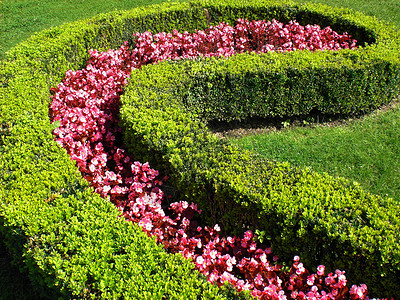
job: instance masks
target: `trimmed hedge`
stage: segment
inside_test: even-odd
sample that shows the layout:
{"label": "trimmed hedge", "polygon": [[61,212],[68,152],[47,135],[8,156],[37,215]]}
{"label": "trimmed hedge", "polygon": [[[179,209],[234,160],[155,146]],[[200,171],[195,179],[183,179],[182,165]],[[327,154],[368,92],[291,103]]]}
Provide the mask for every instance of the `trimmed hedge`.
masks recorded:
{"label": "trimmed hedge", "polygon": [[[120,46],[133,32],[151,29],[158,30],[171,30],[179,25],[179,20],[190,14],[189,5],[173,3],[137,9],[127,12],[117,12],[47,30],[37,34],[8,52],[6,60],[0,63],[0,216],[0,227],[7,246],[21,269],[28,272],[33,284],[45,298],[137,299],[226,299],[239,296],[226,289],[221,290],[207,282],[205,277],[194,269],[194,265],[180,255],[169,255],[137,226],[118,218],[119,212],[112,204],[96,195],[83,179],[65,151],[57,145],[51,132],[55,127],[49,123],[48,109],[51,99],[50,88],[57,85],[68,69],[78,69],[85,66],[90,48],[105,49]],[[151,27],[151,22],[157,25]]]}
{"label": "trimmed hedge", "polygon": [[[203,2],[170,3],[103,15],[41,32],[9,51],[6,61],[0,63],[0,199],[1,229],[8,247],[22,268],[27,271],[36,288],[49,287],[53,293],[48,297],[79,298],[182,299],[224,299],[226,294],[210,284],[181,256],[167,254],[136,226],[117,218],[118,212],[111,204],[94,194],[64,150],[54,142],[48,117],[48,106],[51,100],[50,87],[58,85],[67,70],[85,67],[89,48],[103,50],[118,47],[126,40],[132,42],[132,33],[150,30],[154,32],[203,28],[225,21],[231,23],[239,17],[251,19],[268,19],[274,17],[282,21],[294,18],[301,22],[332,26],[335,31],[348,31],[359,40],[372,45],[359,50],[367,58],[388,63],[383,70],[396,74],[398,43],[397,32],[373,19],[347,11],[309,4],[301,5],[287,1],[232,1],[226,2],[207,1]],[[143,103],[132,103],[123,111],[129,145],[136,140],[153,150],[151,159],[158,156],[165,160],[183,198],[204,202],[210,197],[209,217],[221,218],[226,228],[244,225],[265,229],[274,228],[269,233],[277,251],[285,256],[299,254],[310,263],[330,261],[336,267],[345,267],[349,272],[367,267],[384,273],[381,282],[368,271],[370,287],[392,294],[399,279],[398,208],[390,199],[382,199],[366,194],[352,184],[302,170],[295,170],[286,164],[276,164],[260,160],[255,154],[241,151],[213,137],[194,114],[187,114],[179,99],[173,100],[177,90],[170,87],[176,73],[166,76],[164,68],[176,68],[179,64],[161,64],[134,74],[134,78],[155,85],[137,91],[142,95],[131,94],[131,101],[145,96]],[[386,98],[396,91],[397,86],[388,80],[389,92],[376,92]],[[326,212],[318,208],[328,198],[337,199]],[[141,76],[161,71],[158,83]],[[349,227],[343,226],[345,217],[349,218]],[[132,118],[131,112],[139,108],[138,115]],[[357,230],[355,221],[366,226]],[[253,171],[254,180],[244,176]],[[301,199],[297,206],[293,206],[293,199]],[[293,244],[293,238],[299,238],[298,246]],[[133,121],[140,125],[134,132]],[[315,247],[316,237],[322,246]],[[333,254],[338,256],[336,261],[331,260]],[[354,201],[361,205],[355,210]],[[355,273],[355,281],[362,276]],[[258,213],[244,215],[245,211]],[[315,211],[319,218],[312,218]],[[333,251],[327,245],[339,249]],[[164,106],[169,100],[171,107]]]}
{"label": "trimmed hedge", "polygon": [[205,5],[210,20],[230,22],[239,16],[252,20],[266,18],[259,15],[258,5],[263,6],[265,15],[283,21],[291,18],[312,23],[319,19],[324,26],[329,19],[334,30],[338,28],[359,35],[362,41],[374,42],[356,50],[324,51],[317,52],[297,51],[288,53],[242,54],[230,58],[208,59],[180,62],[167,62],[145,67],[132,73],[129,86],[122,98],[121,117],[125,131],[125,145],[142,160],[151,162],[153,166],[170,176],[169,184],[175,187],[174,197],[198,203],[205,213],[205,221],[211,224],[217,222],[229,233],[239,233],[248,228],[263,230],[273,246],[273,251],[287,261],[291,260],[294,254],[299,254],[306,265],[316,268],[321,262],[329,269],[345,269],[350,283],[367,283],[374,296],[400,296],[397,288],[400,283],[400,214],[400,205],[391,199],[383,198],[366,193],[356,183],[291,167],[288,163],[267,162],[255,153],[241,150],[225,141],[218,140],[206,129],[207,121],[216,119],[228,121],[253,117],[288,116],[309,114],[311,110],[334,114],[351,114],[370,111],[390,101],[399,93],[400,83],[399,34],[371,18],[341,10],[329,10],[323,6],[306,5],[290,6],[285,1],[279,11],[273,4],[261,1],[242,3],[231,1],[217,6]]}
{"label": "trimmed hedge", "polygon": [[192,66],[191,74],[192,78],[190,85],[182,97],[186,108],[195,113],[204,121],[224,121],[245,120],[252,117],[285,117],[307,115],[313,112],[318,112],[323,114],[340,115],[365,113],[377,108],[391,100],[399,91],[399,67],[394,61],[399,57],[391,57],[392,53],[384,58],[366,57],[364,51],[342,50],[335,53],[331,51],[295,51],[283,54],[277,53],[238,55],[232,58],[200,62]]}
{"label": "trimmed hedge", "polygon": [[[331,270],[337,268],[346,270],[350,283],[366,283],[375,295],[398,296],[400,249],[399,243],[400,205],[391,199],[385,199],[364,192],[357,183],[292,167],[287,163],[270,162],[255,153],[239,149],[225,140],[220,140],[210,133],[198,116],[188,111],[184,103],[186,91],[198,83],[196,72],[202,72],[207,61],[187,61],[182,63],[163,62],[158,65],[147,66],[131,74],[130,83],[122,98],[121,118],[125,132],[125,146],[143,160],[148,161],[161,172],[170,176],[169,184],[176,187],[175,196],[181,200],[192,201],[199,204],[206,216],[205,222],[212,224],[217,222],[229,234],[239,234],[248,228],[263,230],[273,246],[273,253],[277,253],[285,261],[289,262],[296,253],[306,265],[315,268],[321,263]],[[212,66],[216,60],[207,60]]]}

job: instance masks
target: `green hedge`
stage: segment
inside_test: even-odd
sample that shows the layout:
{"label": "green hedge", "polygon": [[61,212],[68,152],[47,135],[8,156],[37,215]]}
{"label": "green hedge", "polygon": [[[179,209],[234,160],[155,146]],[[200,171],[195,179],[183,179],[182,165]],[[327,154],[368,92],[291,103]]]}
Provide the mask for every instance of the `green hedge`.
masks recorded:
{"label": "green hedge", "polygon": [[[400,223],[400,205],[391,199],[384,199],[364,192],[358,184],[305,170],[291,167],[288,163],[271,162],[254,153],[240,149],[212,135],[195,114],[188,111],[184,103],[184,96],[196,75],[190,73],[194,70],[203,70],[204,62],[188,61],[182,63],[166,62],[146,67],[132,73],[129,86],[122,97],[121,119],[125,130],[125,145],[142,160],[148,161],[163,173],[170,175],[169,184],[177,189],[172,191],[175,198],[198,203],[205,213],[205,222],[212,224],[217,222],[229,234],[239,234],[248,228],[263,230],[273,246],[273,252],[279,254],[284,261],[289,261],[298,253],[307,266],[315,268],[321,263],[331,270],[337,268],[346,270],[350,283],[366,283],[376,295],[396,295],[400,277],[399,265],[400,259],[399,233]],[[176,86],[181,87],[178,94]]]}
{"label": "green hedge", "polygon": [[350,283],[367,283],[374,296],[400,296],[397,288],[400,283],[400,248],[399,243],[400,205],[392,200],[365,193],[358,184],[305,170],[293,168],[288,164],[269,162],[254,153],[241,150],[213,136],[206,127],[208,121],[216,119],[228,121],[256,116],[288,116],[306,114],[315,109],[324,113],[347,114],[366,112],[390,101],[399,93],[400,81],[399,36],[395,31],[371,18],[341,10],[329,9],[324,6],[304,5],[290,6],[288,2],[279,3],[283,9],[277,9],[274,3],[259,1],[242,3],[232,1],[219,5],[206,5],[209,20],[230,22],[239,16],[254,19],[264,18],[259,9],[269,18],[284,20],[294,18],[312,23],[314,19],[325,25],[333,23],[332,27],[360,35],[361,41],[374,42],[356,50],[310,52],[304,51],[258,55],[241,54],[231,58],[209,59],[180,62],[166,62],[146,67],[132,73],[129,86],[122,98],[121,117],[125,131],[125,145],[142,160],[149,161],[169,177],[175,198],[198,202],[205,213],[205,222],[211,223],[218,222],[229,233],[239,233],[248,228],[263,230],[273,246],[274,252],[289,262],[298,253],[307,266],[315,268],[320,262],[332,270],[337,268],[346,270]]}
{"label": "green hedge", "polygon": [[[54,142],[48,117],[48,106],[51,100],[50,87],[58,85],[67,70],[85,67],[89,48],[104,50],[118,47],[126,40],[132,42],[132,32],[186,30],[191,31],[224,21],[231,23],[239,17],[251,19],[276,18],[282,21],[297,18],[300,22],[332,25],[333,30],[350,32],[361,42],[374,44],[358,51],[368,60],[394,63],[385,65],[384,71],[395,75],[398,45],[395,31],[371,18],[347,11],[309,4],[301,5],[287,1],[231,1],[227,2],[207,1],[184,3],[171,3],[103,15],[41,32],[9,51],[6,61],[0,63],[0,216],[0,227],[8,247],[21,267],[28,272],[35,286],[52,297],[73,298],[188,299],[221,299],[229,297],[211,285],[180,256],[167,254],[135,226],[117,218],[118,212],[111,204],[97,196],[80,177],[76,167],[65,152]],[[392,201],[365,194],[356,186],[324,176],[263,161],[252,153],[241,151],[213,137],[194,114],[186,112],[169,80],[177,79],[174,70],[179,64],[163,64],[134,73],[138,85],[144,85],[136,96],[132,91],[134,79],[130,88],[130,105],[123,109],[129,145],[137,141],[152,150],[149,160],[156,158],[160,167],[171,172],[174,184],[179,188],[180,197],[207,204],[209,221],[222,222],[225,226],[238,229],[240,224],[267,230],[277,252],[285,258],[299,253],[310,265],[320,262],[332,262],[332,256],[337,255],[337,259],[332,265],[354,271],[363,267],[375,270],[368,279],[372,287],[384,290],[389,294],[396,291],[393,286],[398,284],[399,246],[392,241],[399,241],[397,206]],[[387,97],[397,89],[391,80],[388,85],[390,91],[377,93]],[[157,82],[145,78],[146,74],[152,75],[160,71]],[[376,273],[383,272],[382,280],[375,278]],[[321,205],[332,207],[325,211],[320,209]],[[246,176],[253,171],[253,180]],[[328,196],[334,201],[324,203]],[[315,247],[316,237],[321,246]],[[135,102],[143,96],[143,103]],[[144,157],[150,153],[137,153]],[[358,221],[362,228],[355,228]],[[316,249],[315,257],[309,256]],[[293,244],[294,237],[300,242]]]}
{"label": "green hedge", "polygon": [[204,121],[225,121],[244,120],[254,117],[266,118],[271,117],[285,117],[305,115],[316,112],[324,114],[337,115],[356,114],[368,112],[386,103],[399,93],[400,80],[399,75],[400,71],[399,65],[392,60],[396,58],[389,56],[383,59],[366,58],[365,53],[360,51],[346,50],[334,55],[328,51],[318,51],[314,53],[307,51],[294,51],[286,54],[276,53],[245,55],[238,55],[230,59],[205,60],[194,66],[195,70],[191,70],[193,78],[189,87],[184,91],[183,102],[187,109],[195,113]]}
{"label": "green hedge", "polygon": [[223,291],[208,283],[205,277],[194,269],[194,265],[179,255],[168,254],[150,238],[145,235],[139,227],[118,218],[118,210],[110,203],[96,195],[80,175],[75,165],[64,150],[57,145],[51,132],[55,127],[49,123],[48,110],[51,99],[50,88],[59,84],[67,70],[85,67],[90,47],[104,50],[119,46],[136,31],[153,30],[170,30],[179,25],[179,19],[184,20],[191,12],[188,4],[178,4],[174,3],[137,9],[126,12],[117,12],[47,30],[37,34],[8,52],[6,60],[0,63],[0,228],[6,244],[21,269],[28,272],[33,284],[45,298],[75,299],[80,298],[121,299],[226,299],[239,296],[227,290]]}

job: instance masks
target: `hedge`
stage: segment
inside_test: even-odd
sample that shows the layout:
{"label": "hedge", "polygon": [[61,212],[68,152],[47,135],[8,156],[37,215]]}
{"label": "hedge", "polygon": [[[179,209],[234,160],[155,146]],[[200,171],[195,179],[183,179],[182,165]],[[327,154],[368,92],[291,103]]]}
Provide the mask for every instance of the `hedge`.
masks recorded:
{"label": "hedge", "polygon": [[314,113],[333,115],[351,115],[369,112],[374,109],[388,103],[398,93],[399,79],[399,67],[392,63],[391,57],[384,59],[366,59],[364,52],[349,50],[343,51],[339,54],[333,55],[327,51],[295,51],[286,54],[276,53],[244,55],[238,55],[233,58],[199,62],[191,71],[193,78],[189,87],[184,91],[183,100],[186,108],[195,113],[204,121],[240,121],[255,117],[262,118],[287,117],[307,115]]}
{"label": "hedge", "polygon": [[367,283],[374,296],[399,296],[398,287],[400,276],[399,217],[400,205],[395,201],[366,193],[356,183],[292,167],[288,164],[268,161],[253,153],[239,149],[225,141],[218,140],[207,129],[207,122],[217,119],[226,121],[241,120],[251,117],[265,117],[306,115],[312,111],[333,114],[354,114],[368,112],[392,100],[399,92],[400,82],[399,35],[370,18],[341,11],[338,18],[336,10],[312,5],[290,7],[286,6],[279,12],[262,2],[241,3],[232,1],[217,8],[206,6],[211,20],[233,22],[232,14],[250,19],[260,18],[255,7],[260,3],[266,7],[264,12],[269,18],[307,20],[327,20],[344,24],[349,27],[339,27],[353,35],[352,28],[368,43],[356,50],[326,51],[317,52],[297,51],[288,53],[244,54],[229,58],[205,59],[183,62],[167,62],[145,67],[132,73],[129,86],[122,97],[121,119],[125,130],[125,145],[136,155],[170,176],[169,184],[177,189],[172,191],[176,198],[199,203],[205,214],[204,222],[221,224],[227,233],[240,233],[248,228],[264,231],[273,247],[273,251],[289,262],[296,252],[307,265],[316,268],[321,262],[329,269],[345,269],[350,283]]}
{"label": "hedge", "polygon": [[[273,252],[279,254],[283,260],[289,262],[297,252],[305,264],[314,268],[321,263],[331,270],[337,268],[346,270],[349,282],[354,283],[366,282],[375,295],[396,295],[399,273],[399,217],[400,205],[395,201],[366,193],[356,183],[292,167],[288,164],[269,161],[254,153],[237,148],[225,140],[220,140],[210,133],[201,118],[188,110],[184,102],[186,92],[197,77],[193,70],[204,70],[204,62],[190,61],[182,63],[167,62],[145,67],[131,74],[130,83],[122,98],[121,118],[125,132],[125,144],[137,157],[150,162],[163,173],[170,175],[169,184],[177,189],[172,191],[174,198],[198,203],[207,217],[203,220],[210,224],[217,222],[229,234],[238,234],[249,228],[264,231],[272,245]],[[181,87],[178,94],[176,86]]]}
{"label": "hedge", "polygon": [[[395,82],[398,58],[395,54],[398,49],[397,32],[371,18],[348,11],[310,4],[302,5],[288,1],[202,2],[169,3],[107,14],[43,31],[9,51],[0,65],[0,152],[0,228],[10,251],[21,268],[28,272],[34,285],[49,297],[78,298],[177,299],[221,299],[232,297],[206,282],[204,277],[179,255],[167,254],[137,227],[118,218],[118,211],[107,201],[94,194],[64,150],[54,142],[48,116],[48,106],[51,100],[50,88],[58,84],[68,69],[76,70],[85,66],[89,48],[104,50],[118,47],[126,40],[133,44],[132,32],[186,30],[191,31],[224,21],[231,23],[239,17],[251,19],[268,19],[274,16],[281,21],[297,18],[300,22],[330,25],[337,31],[347,31],[366,44],[359,55],[383,63],[384,69],[375,68],[377,76],[393,75],[386,86],[389,91],[377,91],[383,99],[398,91]],[[123,111],[128,145],[138,141],[150,148],[152,157],[162,158],[157,162],[170,172],[182,198],[199,200],[204,206],[207,195],[215,209],[207,211],[209,219],[216,218],[228,228],[237,228],[241,224],[267,230],[276,250],[284,259],[299,253],[311,266],[317,262],[332,262],[332,255],[339,256],[332,266],[347,268],[349,274],[363,267],[373,267],[378,270],[369,274],[367,283],[377,291],[392,294],[399,279],[398,206],[389,199],[383,199],[367,194],[352,184],[325,176],[261,160],[255,154],[242,151],[213,137],[193,112],[188,114],[180,102],[171,101],[171,95],[176,96],[176,91],[167,80],[163,86],[142,77],[148,72],[164,72],[163,68],[176,68],[179,64],[160,64],[160,68],[147,68],[133,76],[155,86],[140,90],[148,108],[138,111],[144,118],[135,120],[130,113],[141,105],[132,103]],[[153,88],[158,94],[151,94],[155,102],[159,101],[159,123],[147,123],[155,109],[147,95]],[[318,208],[327,198],[338,199],[327,212]],[[133,94],[125,99],[136,99],[131,81],[130,90]],[[251,171],[257,180],[250,180],[246,175]],[[343,217],[349,217],[349,227],[344,226]],[[366,225],[358,230],[354,220]],[[291,205],[297,198],[302,200],[297,206]],[[314,246],[317,236],[321,247]],[[359,209],[355,210],[354,203],[360,203]],[[314,211],[318,213],[318,218],[311,217]],[[298,245],[293,244],[293,238],[298,238]],[[164,107],[170,99],[172,107]],[[140,128],[132,128],[137,120]],[[313,250],[318,249],[315,257],[311,256]],[[262,177],[269,180],[260,185]],[[362,275],[354,273],[357,281]],[[381,281],[376,276],[382,271]],[[257,213],[244,215],[245,211]],[[336,251],[326,247],[336,247]]]}
{"label": "hedge", "polygon": [[124,12],[117,12],[47,30],[37,34],[8,52],[6,60],[0,63],[0,122],[1,126],[0,167],[1,231],[8,249],[15,256],[15,261],[24,271],[28,272],[33,284],[45,298],[156,299],[228,299],[229,290],[223,291],[208,283],[203,275],[194,269],[194,265],[179,255],[168,254],[150,238],[145,235],[139,227],[118,218],[119,212],[112,204],[96,195],[82,178],[65,151],[56,144],[51,132],[55,127],[49,123],[48,108],[51,98],[50,87],[57,85],[68,69],[78,69],[85,66],[89,48],[106,49],[121,45],[132,32],[148,29],[149,20],[153,18],[158,30],[175,28],[173,21],[165,28],[159,18],[164,18],[161,12],[168,13],[168,17],[185,14],[174,11],[188,8],[188,4],[180,5],[175,3]]}

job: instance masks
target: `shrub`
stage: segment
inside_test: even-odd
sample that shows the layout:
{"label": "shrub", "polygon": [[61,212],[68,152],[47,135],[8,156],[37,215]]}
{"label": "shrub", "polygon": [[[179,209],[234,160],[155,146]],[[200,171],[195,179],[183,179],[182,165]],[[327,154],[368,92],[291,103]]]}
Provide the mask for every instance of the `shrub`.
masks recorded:
{"label": "shrub", "polygon": [[[239,55],[226,59],[203,59],[199,61],[162,63],[157,66],[148,66],[132,73],[130,86],[122,98],[121,116],[125,130],[125,143],[140,159],[151,161],[154,167],[171,176],[170,184],[177,187],[179,200],[196,201],[207,213],[209,225],[216,221],[228,232],[240,232],[247,228],[263,230],[271,241],[274,251],[287,260],[295,253],[300,253],[307,266],[315,266],[322,262],[330,268],[337,267],[347,270],[351,281],[366,282],[376,292],[390,296],[396,289],[396,281],[399,276],[397,247],[399,220],[397,214],[399,207],[394,201],[367,194],[357,184],[304,170],[292,168],[287,164],[268,162],[251,152],[244,152],[225,142],[216,140],[206,129],[206,124],[198,121],[244,119],[250,116],[285,116],[306,114],[313,110],[331,113],[355,113],[369,111],[389,101],[398,92],[399,82],[398,38],[365,24],[363,38],[376,41],[359,49],[334,52],[311,52],[269,53],[262,55]],[[295,17],[307,15],[294,9],[289,12]],[[230,5],[225,5],[223,16],[229,16]]]}
{"label": "shrub", "polygon": [[389,295],[396,290],[393,284],[398,276],[396,266],[398,243],[398,204],[390,199],[385,199],[365,193],[356,183],[290,167],[288,163],[276,163],[264,160],[255,153],[241,150],[213,136],[193,113],[188,112],[183,102],[185,92],[177,93],[176,86],[187,87],[195,76],[194,70],[204,70],[204,62],[191,61],[182,63],[167,62],[143,68],[131,74],[130,83],[122,99],[121,117],[125,131],[125,145],[141,159],[149,161],[163,173],[170,175],[169,184],[177,187],[178,199],[197,202],[209,218],[205,221],[210,224],[218,222],[226,232],[237,234],[248,228],[265,231],[273,247],[273,251],[288,261],[294,253],[300,253],[305,265],[317,267],[317,263],[324,263],[329,270],[335,267],[346,269],[350,282],[366,282],[378,294],[385,291]]}
{"label": "shrub", "polygon": [[[207,276],[207,280],[221,286],[228,282],[239,290],[250,290],[252,295],[264,299],[287,296],[334,297],[339,300],[348,297],[352,299],[367,299],[366,285],[347,287],[345,273],[337,269],[334,273],[324,274],[324,266],[320,265],[315,275],[305,269],[298,256],[289,271],[285,270],[277,263],[271,265],[270,258],[275,262],[278,256],[272,256],[271,248],[257,245],[252,231],[246,231],[242,237],[234,236],[226,237],[219,234],[219,225],[200,227],[196,217],[201,213],[195,204],[190,204],[185,201],[173,202],[168,206],[159,187],[158,171],[151,169],[147,163],[134,162],[134,158],[126,152],[119,138],[121,129],[118,125],[119,96],[132,68],[138,68],[144,64],[172,58],[181,59],[185,57],[231,55],[235,52],[281,49],[294,50],[287,37],[304,29],[293,21],[285,26],[273,20],[269,25],[262,21],[249,22],[239,19],[234,28],[222,23],[205,31],[197,31],[193,34],[175,32],[171,34],[159,33],[153,36],[148,32],[139,35],[134,48],[130,51],[125,43],[118,49],[105,52],[90,51],[91,56],[85,69],[67,72],[65,78],[54,90],[53,100],[50,106],[50,117],[52,122],[59,121],[61,125],[53,131],[57,142],[66,149],[71,158],[76,161],[80,172],[103,198],[107,198],[119,208],[126,219],[139,224],[149,236],[153,236],[171,253],[181,253],[185,258],[193,260],[197,269]],[[317,48],[337,49],[343,46],[348,47],[347,37],[338,35],[327,28],[323,30],[316,26],[306,26],[307,31],[296,35],[294,46]],[[260,35],[265,25],[272,27],[268,38],[270,42],[258,44],[264,37]],[[276,32],[281,28],[288,31],[277,40]],[[243,35],[243,24],[252,28]],[[250,39],[255,33],[259,34],[257,39]]]}

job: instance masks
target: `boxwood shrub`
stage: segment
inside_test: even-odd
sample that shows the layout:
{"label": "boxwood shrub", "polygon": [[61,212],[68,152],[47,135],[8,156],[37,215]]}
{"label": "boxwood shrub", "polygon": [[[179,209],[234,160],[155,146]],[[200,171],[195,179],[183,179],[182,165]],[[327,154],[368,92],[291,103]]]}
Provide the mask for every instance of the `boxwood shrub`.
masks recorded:
{"label": "boxwood shrub", "polygon": [[[121,117],[125,131],[125,144],[134,153],[171,177],[170,184],[175,187],[173,196],[198,203],[206,213],[206,222],[221,224],[227,233],[238,233],[248,228],[262,230],[268,236],[275,252],[289,262],[294,253],[299,253],[307,265],[315,267],[321,262],[329,268],[346,269],[350,283],[367,282],[374,295],[399,296],[396,292],[400,273],[399,264],[399,204],[392,200],[368,194],[356,183],[292,167],[288,164],[268,161],[253,153],[241,150],[212,136],[206,127],[209,120],[233,121],[254,117],[265,117],[306,115],[312,111],[333,114],[347,114],[364,113],[389,102],[399,93],[400,82],[399,35],[372,18],[312,5],[284,6],[280,9],[263,3],[266,16],[281,20],[296,19],[302,23],[320,19],[320,24],[330,25],[356,35],[363,46],[356,50],[326,51],[315,52],[297,51],[288,53],[242,54],[229,58],[215,58],[181,62],[167,62],[145,67],[132,73],[129,86],[122,98]],[[216,7],[207,7],[208,19],[232,23],[232,14],[250,19],[264,18],[257,14],[257,5],[261,2],[240,4],[233,1]]]}
{"label": "boxwood shrub", "polygon": [[229,59],[205,60],[196,64],[191,71],[193,78],[182,99],[187,109],[195,113],[204,121],[227,121],[244,120],[254,117],[264,118],[302,116],[312,113],[335,115],[348,115],[368,112],[390,101],[399,92],[399,69],[390,56],[383,58],[366,58],[364,52],[351,50],[343,50],[336,53],[332,51],[295,51],[288,53],[276,53],[244,55],[238,55]]}
{"label": "boxwood shrub", "polygon": [[[238,234],[249,228],[263,231],[272,244],[273,251],[289,262],[293,257],[293,253],[299,253],[306,264],[315,268],[322,262],[331,270],[337,268],[346,270],[350,283],[366,282],[376,295],[396,295],[399,273],[399,204],[393,200],[372,195],[362,190],[357,183],[304,169],[295,168],[286,163],[280,163],[266,160],[256,153],[240,149],[231,144],[212,135],[201,118],[186,107],[185,96],[192,86],[198,83],[196,74],[205,70],[206,61],[187,61],[175,63],[165,62],[132,72],[129,85],[122,98],[121,118],[125,132],[125,145],[139,157],[170,176],[169,183],[174,188],[173,196],[179,199],[199,203],[206,216],[204,221],[210,224],[217,222],[229,234]],[[210,64],[220,63],[211,58]],[[233,61],[240,60],[236,56]]]}
{"label": "boxwood shrub", "polygon": [[[76,70],[85,66],[89,48],[104,50],[117,47],[127,40],[133,44],[132,33],[149,30],[153,32],[205,28],[223,21],[232,24],[237,18],[290,20],[295,18],[302,24],[317,23],[323,26],[330,25],[336,31],[347,31],[364,45],[356,53],[345,51],[316,58],[310,53],[259,57],[241,55],[237,61],[255,62],[272,59],[271,68],[261,68],[259,73],[266,76],[285,59],[294,64],[296,56],[305,63],[292,73],[306,77],[315,74],[316,82],[323,83],[324,74],[309,67],[323,68],[323,59],[337,74],[354,74],[355,82],[346,83],[344,79],[330,88],[337,94],[351,93],[340,88],[351,86],[359,89],[357,82],[364,83],[356,95],[367,95],[358,99],[369,103],[355,104],[357,100],[340,98],[336,104],[330,104],[328,99],[314,97],[323,109],[337,109],[341,105],[352,110],[367,110],[389,100],[392,94],[398,92],[398,36],[394,29],[372,18],[348,11],[311,4],[304,5],[289,1],[197,1],[178,3],[169,3],[107,14],[43,31],[9,51],[0,65],[0,228],[10,251],[21,268],[29,273],[34,285],[49,297],[76,298],[175,299],[225,299],[228,294],[207,283],[204,277],[179,255],[168,255],[137,227],[118,218],[118,211],[107,201],[94,194],[64,150],[54,142],[48,116],[48,106],[51,100],[50,88],[58,84],[68,69]],[[200,78],[211,84],[221,82],[218,76],[232,77],[234,81],[249,86],[254,85],[238,72],[229,74],[233,60],[201,62],[216,74],[216,78],[200,72],[189,62],[173,64],[165,63],[134,72],[122,112],[126,143],[134,151],[143,144],[149,151],[138,151],[137,157],[150,160],[171,176],[171,184],[177,188],[179,197],[199,202],[206,211],[206,222],[216,221],[235,233],[248,227],[266,231],[277,252],[285,259],[298,253],[311,266],[320,263],[348,270],[351,280],[368,283],[380,295],[395,295],[399,281],[399,208],[393,201],[366,194],[355,184],[264,160],[250,152],[244,152],[212,136],[200,119],[222,118],[218,115],[199,114],[207,108],[199,102],[193,112],[183,105],[219,92],[226,82],[208,90],[198,82]],[[295,113],[289,101],[297,101],[295,96],[286,95],[282,102],[287,107],[282,113]],[[287,69],[281,67],[281,74],[294,84]],[[304,91],[309,94],[317,93],[318,89]],[[331,70],[326,68],[325,75],[332,75]],[[271,105],[274,113],[280,113],[275,106]],[[287,90],[282,82],[279,89]],[[182,74],[192,75],[184,80]],[[306,106],[298,104],[300,110]]]}

